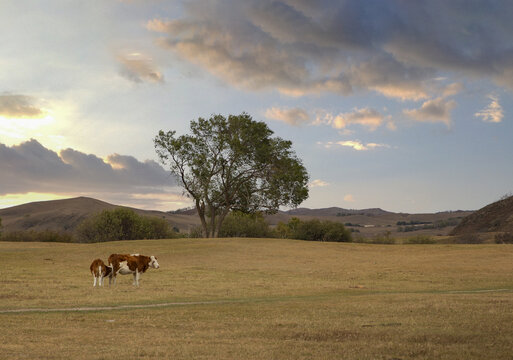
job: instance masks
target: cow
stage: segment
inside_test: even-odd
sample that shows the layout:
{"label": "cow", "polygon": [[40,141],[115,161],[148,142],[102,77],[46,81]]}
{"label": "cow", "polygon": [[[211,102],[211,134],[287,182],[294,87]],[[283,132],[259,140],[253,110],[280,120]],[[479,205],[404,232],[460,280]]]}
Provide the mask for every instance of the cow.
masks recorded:
{"label": "cow", "polygon": [[156,256],[148,256],[136,254],[111,254],[108,259],[109,264],[112,268],[112,272],[109,278],[109,285],[112,278],[115,285],[116,283],[116,278],[118,274],[126,275],[133,274],[134,280],[133,285],[139,286],[139,280],[140,274],[145,272],[149,267],[158,269],[159,265]]}
{"label": "cow", "polygon": [[102,286],[103,284],[103,279],[108,276],[109,276],[109,282],[111,277],[112,271],[112,267],[110,266],[105,265],[105,264],[100,258],[93,260],[93,261],[90,266],[90,271],[94,278],[93,287],[95,287],[98,281],[98,286]]}

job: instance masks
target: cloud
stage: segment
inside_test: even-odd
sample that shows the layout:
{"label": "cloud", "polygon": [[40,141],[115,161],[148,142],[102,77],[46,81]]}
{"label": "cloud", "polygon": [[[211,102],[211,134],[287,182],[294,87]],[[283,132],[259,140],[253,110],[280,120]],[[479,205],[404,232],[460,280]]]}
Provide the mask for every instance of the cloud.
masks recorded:
{"label": "cloud", "polygon": [[456,82],[458,83],[452,83],[446,86],[443,90],[443,97],[449,97],[457,94],[463,90],[464,89],[464,85],[460,82]]}
{"label": "cloud", "polygon": [[498,97],[494,95],[489,95],[488,97],[492,102],[484,109],[474,114],[474,116],[479,117],[485,122],[500,123],[504,116],[502,107],[499,103]]}
{"label": "cloud", "polygon": [[346,194],[344,197],[344,201],[349,202],[355,202],[354,196],[351,194]]}
{"label": "cloud", "polygon": [[371,150],[382,147],[383,148],[390,148],[390,146],[385,144],[369,143],[365,144],[361,142],[358,140],[347,140],[345,141],[318,143],[326,148],[331,148],[336,146],[345,147],[349,147],[357,151],[364,151]]}
{"label": "cloud", "polygon": [[121,75],[130,80],[137,83],[147,82],[158,83],[164,83],[164,78],[162,73],[157,70],[154,65],[152,59],[140,53],[133,53],[123,56],[118,56],[117,59],[121,67]]}
{"label": "cloud", "polygon": [[308,113],[304,110],[300,108],[285,109],[273,107],[266,110],[265,115],[266,118],[285,122],[291,125],[299,126],[310,122],[310,117]]}
{"label": "cloud", "polygon": [[335,115],[327,111],[321,110],[316,110],[315,120],[312,119],[306,110],[299,108],[294,108],[290,109],[284,108],[273,107],[266,110],[265,115],[266,118],[285,122],[289,124],[298,126],[309,123],[317,125],[327,125],[339,130],[346,135],[353,132],[346,128],[354,125],[358,125],[363,127],[370,131],[374,131],[388,119],[387,126],[393,129],[394,125],[390,120],[390,116],[385,116],[373,109],[369,108],[354,108],[352,112],[342,113]]}
{"label": "cloud", "polygon": [[337,2],[325,0],[315,2],[300,0],[250,0],[242,2],[233,0],[203,2],[199,0],[191,0],[185,6],[181,17],[170,20],[156,18],[147,22],[147,29],[160,35],[158,43],[186,62],[192,63],[235,87],[251,90],[277,90],[284,94],[296,96],[326,92],[345,95],[365,91],[375,91],[385,96],[405,100],[425,100],[436,96],[453,94],[458,90],[456,85],[445,89],[433,83],[435,78],[470,75],[475,78],[490,79],[498,85],[513,89],[513,54],[509,45],[513,32],[513,26],[507,14],[513,13],[513,2],[495,2],[493,6],[484,1],[476,1],[469,4],[458,1],[433,0],[428,2],[406,2],[398,0],[372,2],[355,0]]}
{"label": "cloud", "polygon": [[439,122],[443,123],[449,128],[451,124],[451,113],[452,109],[456,106],[456,102],[452,100],[447,100],[441,97],[438,98],[429,100],[424,102],[419,109],[403,110],[403,113],[411,118],[416,121],[423,122],[428,122],[435,123]]}
{"label": "cloud", "polygon": [[366,108],[360,109],[356,108],[351,112],[345,113],[341,113],[336,116],[330,113],[323,112],[319,112],[316,120],[316,124],[327,124],[332,126],[337,129],[344,129],[349,126],[354,125],[359,125],[364,127],[371,131],[376,130],[383,122],[385,118],[384,116],[374,109]]}
{"label": "cloud", "polygon": [[36,98],[29,96],[17,94],[0,94],[0,116],[8,118],[40,118],[45,116],[45,111],[38,105],[38,101]]}
{"label": "cloud", "polygon": [[310,188],[319,187],[324,187],[329,185],[330,184],[322,180],[318,179],[312,181],[308,184]]}
{"label": "cloud", "polygon": [[[185,17],[168,21],[155,18],[147,23],[147,28],[152,31],[165,34],[159,40],[160,44],[185,61],[193,63],[234,86],[251,90],[277,89],[282,93],[293,96],[327,92],[347,95],[358,89],[370,89],[374,87],[379,91],[386,86],[394,87],[401,97],[425,97],[421,82],[431,70],[406,67],[382,51],[365,52],[360,40],[346,23],[356,24],[351,18],[330,18],[333,13],[326,12],[316,19],[302,13],[289,3],[265,1],[243,2],[211,2],[206,10],[203,3],[192,1],[186,8]],[[337,9],[337,15],[343,14],[343,9]],[[395,96],[392,91],[387,91],[391,96]]]}
{"label": "cloud", "polygon": [[0,162],[3,168],[0,172],[0,195],[30,193],[71,194],[87,194],[105,199],[115,197],[133,198],[147,194],[158,194],[165,195],[173,192],[171,188],[177,185],[167,171],[154,161],[148,160],[142,162],[131,156],[114,154],[109,156],[104,160],[92,154],[87,154],[68,148],[57,153],[46,148],[37,141],[33,139],[11,147],[0,143]]}

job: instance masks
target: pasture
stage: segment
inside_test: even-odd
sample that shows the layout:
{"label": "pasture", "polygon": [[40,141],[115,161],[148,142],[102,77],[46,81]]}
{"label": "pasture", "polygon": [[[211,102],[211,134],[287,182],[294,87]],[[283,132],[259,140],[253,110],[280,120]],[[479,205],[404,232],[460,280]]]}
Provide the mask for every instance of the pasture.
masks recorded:
{"label": "pasture", "polygon": [[[0,359],[378,359],[511,359],[513,346],[513,245],[380,245],[341,243],[321,243],[275,239],[175,239],[116,242],[95,244],[20,243],[0,242],[0,332]],[[105,260],[114,252],[156,255],[161,269],[150,269],[141,276],[139,289],[132,286],[132,276],[119,276],[115,287],[93,288],[89,265],[97,256]]]}

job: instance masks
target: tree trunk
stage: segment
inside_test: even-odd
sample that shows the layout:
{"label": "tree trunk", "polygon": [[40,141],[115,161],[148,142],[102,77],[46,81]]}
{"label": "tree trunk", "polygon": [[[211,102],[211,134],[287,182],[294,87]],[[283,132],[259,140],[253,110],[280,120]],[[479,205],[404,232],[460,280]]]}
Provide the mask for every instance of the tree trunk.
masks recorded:
{"label": "tree trunk", "polygon": [[196,200],[196,209],[200,218],[203,229],[203,235],[205,238],[209,238],[208,227],[205,217],[205,209],[204,204],[201,204],[199,200]]}
{"label": "tree trunk", "polygon": [[229,209],[226,209],[220,214],[218,218],[217,225],[214,237],[218,238],[217,237],[219,236],[219,232],[221,228],[222,224],[223,223],[225,218],[229,212]]}

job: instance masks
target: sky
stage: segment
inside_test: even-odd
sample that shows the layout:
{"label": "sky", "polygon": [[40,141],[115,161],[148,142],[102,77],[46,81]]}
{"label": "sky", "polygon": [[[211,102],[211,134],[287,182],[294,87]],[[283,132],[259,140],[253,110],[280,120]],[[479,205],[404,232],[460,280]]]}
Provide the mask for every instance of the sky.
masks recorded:
{"label": "sky", "polygon": [[349,209],[380,208],[390,211],[414,213],[478,209],[513,191],[513,1],[450,0],[409,1],[405,0],[275,0],[156,0],[24,1],[0,0],[0,208],[36,201],[88,196],[116,204],[168,211],[193,205],[164,165],[159,164],[152,141],[160,129],[185,134],[192,119],[247,112],[256,120],[266,122],[275,135],[292,141],[294,150],[307,169],[310,177],[310,195],[301,207],[319,208],[336,206]]}

